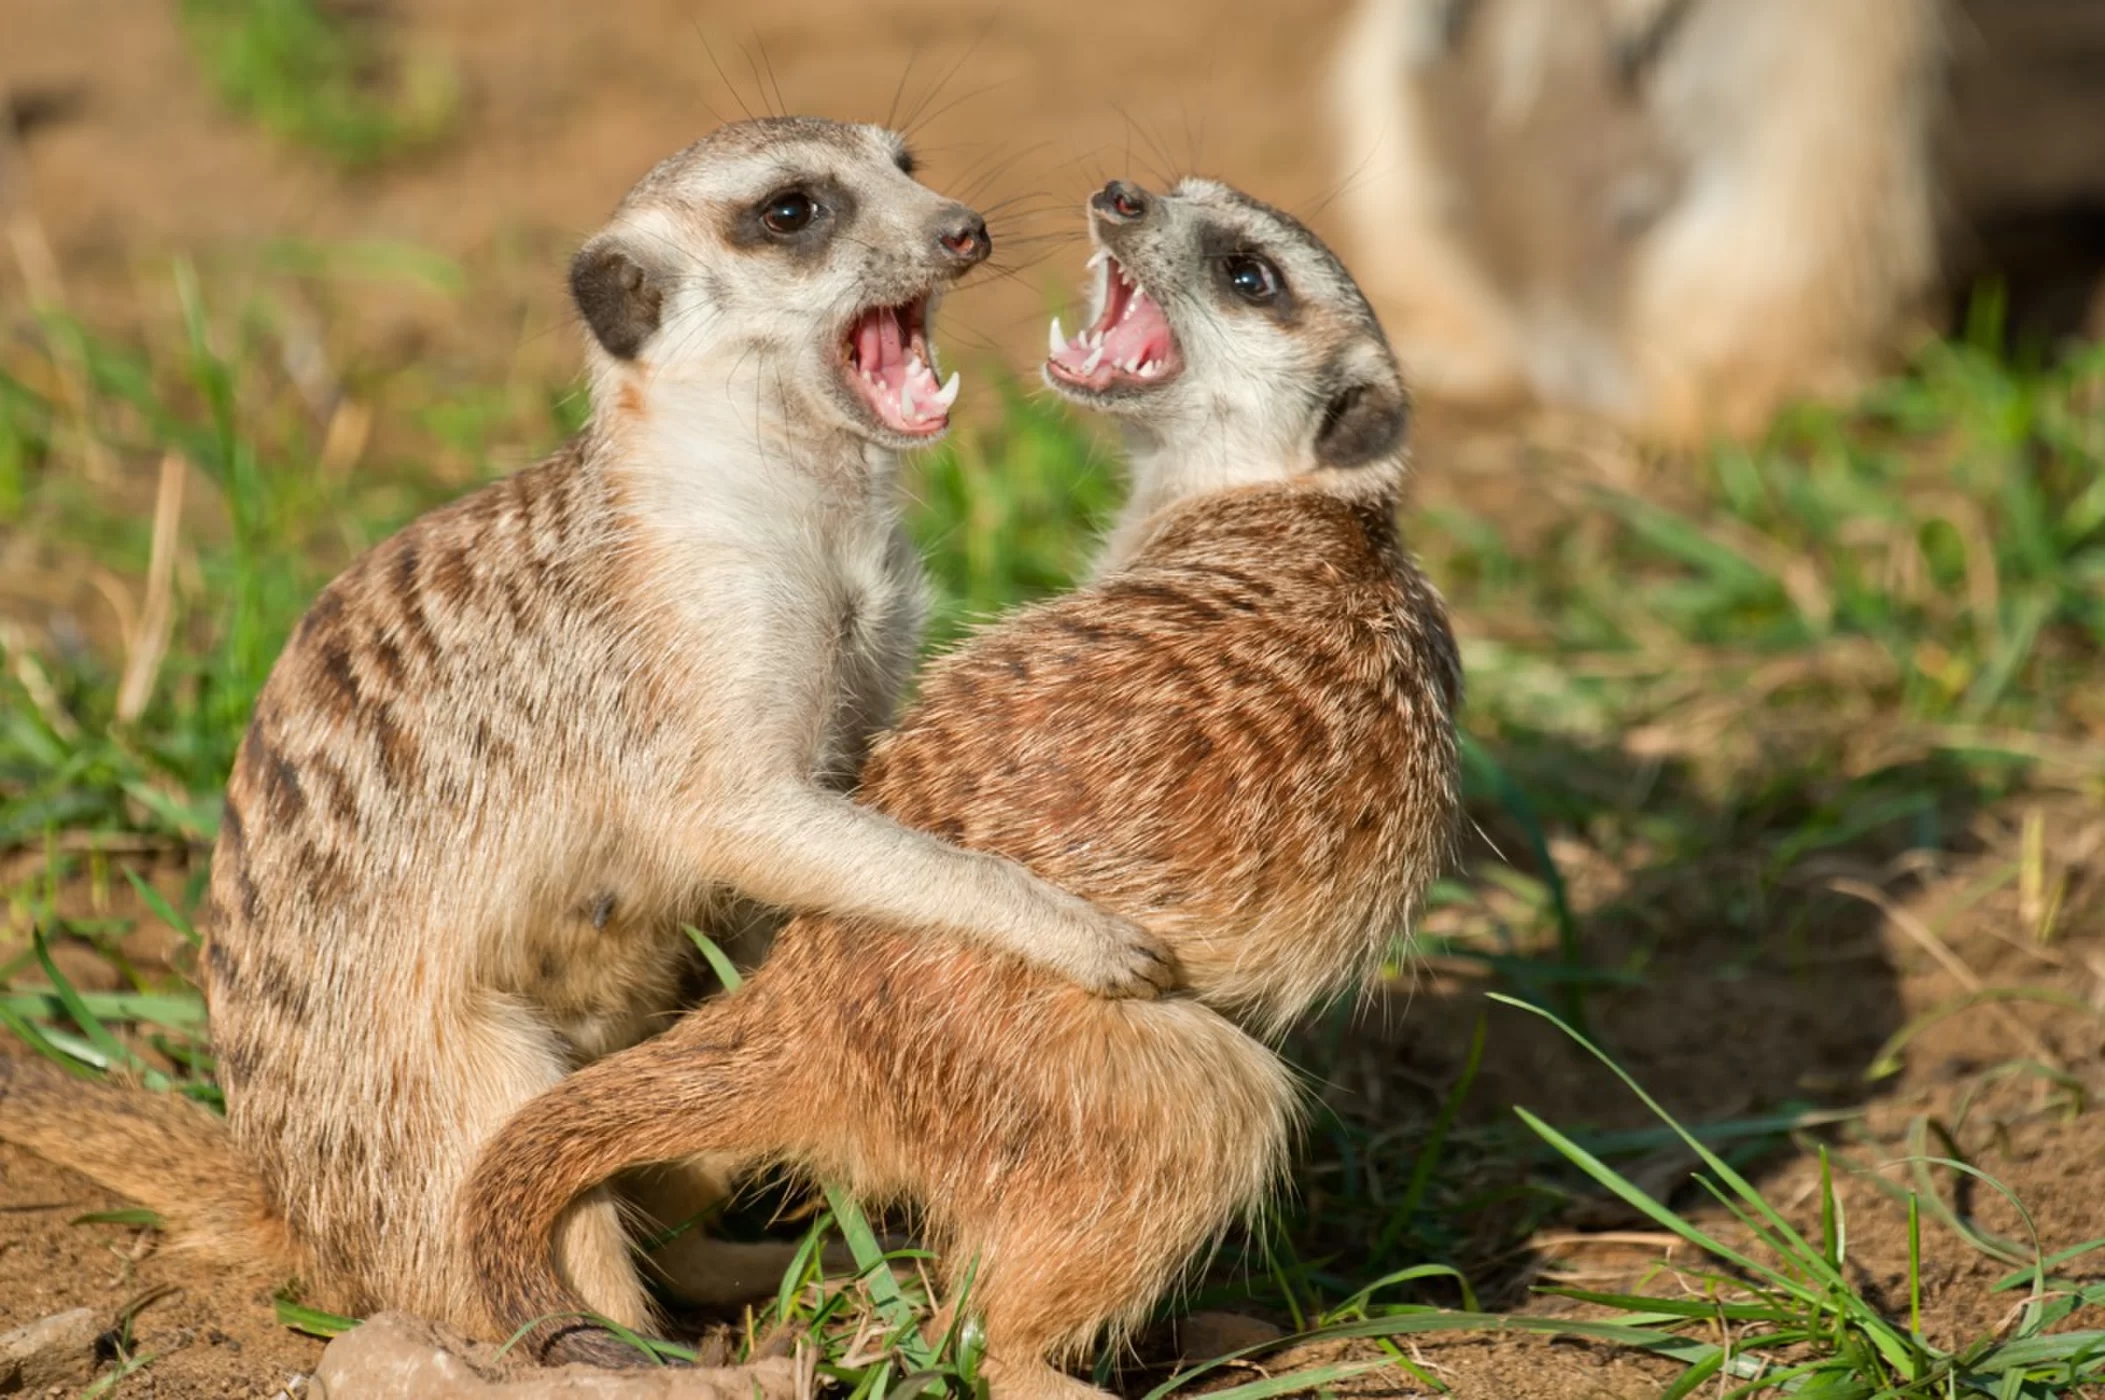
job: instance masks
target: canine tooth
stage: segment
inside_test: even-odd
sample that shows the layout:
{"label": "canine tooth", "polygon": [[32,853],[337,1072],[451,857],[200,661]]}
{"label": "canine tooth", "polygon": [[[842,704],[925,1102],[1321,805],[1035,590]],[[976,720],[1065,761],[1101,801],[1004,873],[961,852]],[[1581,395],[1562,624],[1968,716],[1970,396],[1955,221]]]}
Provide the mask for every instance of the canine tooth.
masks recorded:
{"label": "canine tooth", "polygon": [[1147,360],[1135,372],[1140,378],[1152,378],[1159,370],[1158,364],[1152,360]]}
{"label": "canine tooth", "polygon": [[1110,256],[1107,249],[1100,248],[1093,252],[1085,265],[1086,268],[1092,270],[1109,261]]}
{"label": "canine tooth", "polygon": [[946,411],[956,402],[961,388],[960,373],[954,370],[951,376],[934,397],[934,401]]}
{"label": "canine tooth", "polygon": [[1052,357],[1056,358],[1066,353],[1069,344],[1064,335],[1060,319],[1056,316],[1052,318],[1049,330],[1049,352]]}
{"label": "canine tooth", "polygon": [[1130,374],[1138,374],[1138,364],[1137,357],[1130,357],[1126,360],[1119,363],[1118,367],[1123,371]]}
{"label": "canine tooth", "polygon": [[1096,370],[1104,355],[1104,346],[1099,342],[1092,350],[1088,358],[1082,367],[1082,373],[1086,375],[1091,374]]}
{"label": "canine tooth", "polygon": [[899,404],[902,417],[910,419],[916,416],[911,384],[912,375],[909,375],[902,380],[899,393]]}

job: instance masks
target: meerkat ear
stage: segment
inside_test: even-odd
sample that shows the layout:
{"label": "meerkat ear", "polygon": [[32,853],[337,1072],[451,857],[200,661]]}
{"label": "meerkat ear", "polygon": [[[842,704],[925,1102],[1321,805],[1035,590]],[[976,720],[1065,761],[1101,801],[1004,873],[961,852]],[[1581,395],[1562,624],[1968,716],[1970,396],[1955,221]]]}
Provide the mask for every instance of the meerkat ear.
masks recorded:
{"label": "meerkat ear", "polygon": [[616,235],[604,234],[588,242],[571,261],[570,286],[577,307],[600,345],[617,359],[633,359],[662,321],[663,288],[659,279]]}
{"label": "meerkat ear", "polygon": [[1408,398],[1392,364],[1385,364],[1373,375],[1365,372],[1374,366],[1359,366],[1356,374],[1340,377],[1323,408],[1315,436],[1314,455],[1320,467],[1352,469],[1394,455],[1403,443],[1409,416]]}

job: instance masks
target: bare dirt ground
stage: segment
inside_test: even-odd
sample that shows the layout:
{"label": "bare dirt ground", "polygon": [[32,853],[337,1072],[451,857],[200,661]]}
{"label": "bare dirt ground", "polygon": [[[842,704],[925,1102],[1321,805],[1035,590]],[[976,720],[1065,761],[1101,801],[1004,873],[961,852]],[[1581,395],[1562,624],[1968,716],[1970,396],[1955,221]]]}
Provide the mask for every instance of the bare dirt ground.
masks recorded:
{"label": "bare dirt ground", "polygon": [[[1113,173],[1149,180],[1192,166],[1241,184],[1329,230],[1322,203],[1339,182],[1318,129],[1321,61],[1342,3],[1238,0],[892,3],[798,0],[732,8],[675,0],[424,0],[398,8],[410,41],[443,48],[461,67],[466,106],[460,132],[437,150],[362,176],[339,175],[225,112],[201,81],[168,7],[123,0],[0,0],[0,86],[77,95],[74,114],[35,132],[25,146],[28,188],[79,311],[122,321],[142,299],[164,300],[168,256],[237,264],[270,239],[399,240],[445,252],[473,268],[476,301],[463,305],[376,293],[361,314],[370,355],[425,358],[460,379],[485,381],[575,364],[559,276],[564,255],[650,163],[725,117],[768,100],[848,118],[908,112],[932,182],[993,209],[1007,277],[988,278],[955,299],[946,336],[954,352],[982,348],[1021,368],[1038,353],[1048,299],[1073,278],[1075,211],[1087,191]],[[1933,1113],[1951,1122],[1986,1066],[2037,1060],[2094,1091],[2105,1079],[2097,1016],[2027,1003],[1966,1011],[1921,1033],[1898,1076],[1867,1086],[1861,1071],[1889,1034],[1978,984],[2042,986],[2105,1007],[2105,821],[2092,800],[2044,798],[2053,868],[2070,873],[2056,942],[2019,939],[2015,886],[1977,892],[2016,858],[2024,807],[2007,803],[1974,813],[1967,852],[1922,869],[1834,871],[1892,892],[1897,912],[1828,920],[1810,946],[1752,945],[1695,927],[1660,951],[1641,988],[1596,994],[1590,1010],[1608,1048],[1671,1106],[1709,1117],[1770,1107],[1780,1093],[1864,1111],[1858,1155],[1902,1154],[1910,1122]],[[159,1246],[149,1230],[68,1222],[124,1204],[24,1154],[0,1147],[0,1331],[81,1304],[118,1316],[135,1305],[133,1351],[158,1359],[111,1393],[176,1399],[273,1394],[312,1367],[321,1345],[277,1326],[266,1294]],[[2048,1252],[2098,1234],[2105,1118],[2070,1114],[2067,1088],[2019,1075],[1973,1095],[1959,1132],[1968,1150],[2024,1198]],[[1352,1037],[1334,1094],[1341,1106],[1429,1122],[1483,1005],[1478,970],[1437,964],[1381,998]],[[1539,1024],[1499,1012],[1468,1116],[1489,1123],[1524,1103],[1558,1124],[1642,1125],[1645,1117],[1603,1071]],[[1504,1337],[1424,1342],[1423,1360],[1462,1397],[1645,1396],[1658,1390],[1662,1368],[1590,1345]],[[1607,1200],[1585,1196],[1501,1269],[1509,1286],[1552,1276],[1608,1289],[1639,1282],[1661,1250]],[[2002,1321],[1984,1286],[2004,1270],[1932,1229],[1929,1334],[1950,1345]],[[1907,1257],[1902,1217],[1865,1182],[1844,1182],[1858,1267],[1889,1299]],[[1706,873],[1673,869],[1589,896],[1593,905],[1640,908]],[[1762,1176],[1773,1197],[1807,1220],[1813,1168],[1801,1157]],[[1634,914],[1596,919],[1603,965],[1646,942]],[[1422,1394],[1398,1372],[1352,1382],[1354,1393]],[[1481,500],[1529,497],[1495,470],[1467,488]],[[1979,1218],[2002,1234],[2022,1233],[2006,1207],[1983,1192]],[[1688,1163],[1661,1159],[1652,1184],[1667,1189]],[[21,294],[5,268],[0,299]]]}
{"label": "bare dirt ground", "polygon": [[[1840,1152],[1868,1165],[1906,1157],[1917,1120],[1950,1124],[1966,1155],[2017,1193],[2049,1254],[2098,1235],[2097,1163],[2105,1157],[2105,1115],[2077,1111],[2105,1080],[2105,888],[2093,859],[2105,845],[2105,816],[2088,800],[2048,803],[2053,869],[2070,872],[2056,941],[2015,938],[2021,892],[2005,883],[1980,895],[2019,855],[2021,811],[1982,813],[1972,828],[1977,850],[1914,875],[1888,918],[1866,917],[1804,949],[1738,946],[1732,936],[1686,930],[1640,988],[1592,997],[1588,1011],[1604,1045],[1671,1108],[1708,1118],[1769,1108],[1781,1094],[1862,1112],[1827,1136]],[[23,1152],[0,1147],[0,1331],[72,1307],[93,1306],[115,1319],[135,1307],[131,1350],[157,1359],[113,1393],[179,1400],[270,1394],[313,1367],[321,1345],[276,1325],[268,1291],[165,1247],[149,1229],[72,1221],[125,1203]],[[1379,1114],[1407,1132],[1423,1128],[1454,1077],[1483,1002],[1480,970],[1437,963],[1379,994],[1350,1034],[1326,1092],[1341,1111]],[[1519,1252],[1472,1260],[1495,1305],[1583,1315],[1583,1308],[1525,1296],[1528,1284],[1675,1291],[1681,1269],[1702,1265],[1612,1198],[1580,1191]],[[1469,1100],[1464,1123],[1494,1124],[1526,1105],[1561,1126],[1645,1127],[1648,1116],[1603,1069],[1540,1022],[1494,1008],[1486,1066]],[[1419,1358],[1461,1397],[1645,1397],[1657,1392],[1671,1368],[1594,1344],[1516,1336],[1451,1336],[1418,1343]],[[1933,1342],[1956,1345],[2005,1326],[2016,1296],[1987,1290],[2007,1269],[1926,1222],[1925,1324]],[[1871,1296],[1905,1309],[1906,1215],[1867,1180],[1840,1171],[1854,1272]],[[1860,1076],[1887,1036],[1975,988],[2019,985],[2059,992],[2090,1011],[2034,1004],[1974,1008],[1925,1028],[1906,1047],[1901,1073],[1871,1085]],[[1758,1163],[1757,1181],[1802,1230],[1817,1231],[1817,1167],[1807,1155]],[[1957,1189],[1942,1189],[1979,1228],[2027,1240],[2027,1226],[1994,1191]],[[1664,1152],[1629,1174],[1685,1209],[1696,1204],[1687,1156]],[[1383,1371],[1344,1384],[1352,1394],[1426,1394],[1405,1376]],[[147,962],[172,944],[146,917],[129,945]],[[2020,1061],[2048,1067],[2060,1081],[2028,1073],[1986,1082],[1982,1070]],[[1266,1358],[1273,1370],[1331,1359],[1334,1345]],[[1606,963],[1618,953],[1613,919],[1603,916],[1596,954]],[[1303,1178],[1295,1188],[1320,1216],[1324,1181]],[[1539,1164],[1514,1163],[1509,1184],[1548,1180]],[[85,958],[67,970],[90,984],[108,966]],[[145,914],[114,893],[107,912]],[[1708,1212],[1707,1225],[1731,1239],[1732,1226]],[[1905,1183],[1906,1169],[1888,1166],[1886,1180]]]}

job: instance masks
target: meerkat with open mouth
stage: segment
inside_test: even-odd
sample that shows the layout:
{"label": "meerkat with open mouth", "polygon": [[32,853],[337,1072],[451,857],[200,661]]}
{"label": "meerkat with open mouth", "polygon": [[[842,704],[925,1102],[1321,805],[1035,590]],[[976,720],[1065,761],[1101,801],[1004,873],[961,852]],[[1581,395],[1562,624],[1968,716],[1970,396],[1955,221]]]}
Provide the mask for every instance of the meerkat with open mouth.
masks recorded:
{"label": "meerkat with open mouth", "polygon": [[637,1163],[704,1158],[730,1173],[772,1164],[844,1185],[871,1202],[913,1201],[939,1255],[946,1287],[984,1321],[988,1377],[1001,1400],[1097,1392],[1057,1370],[1102,1334],[1135,1325],[1213,1237],[1261,1202],[1287,1160],[1300,1095],[1291,1072],[1266,1042],[1318,1001],[1374,970],[1448,850],[1456,805],[1458,662],[1442,604],[1406,554],[1393,520],[1404,474],[1405,390],[1380,328],[1344,267],[1298,222],[1220,185],[1190,179],[1163,197],[1116,182],[1091,201],[1097,280],[1090,327],[1070,342],[1055,328],[1046,378],[1060,394],[1118,417],[1132,442],[1133,493],[1094,584],[996,624],[929,671],[914,709],[874,747],[859,797],[894,818],[1012,858],[1165,936],[1195,996],[1149,1002],[1099,1000],[995,949],[850,918],[798,917],[742,989],[691,1013],[662,1036],[589,1066],[522,1110],[486,1148],[466,1192],[462,1227],[494,1317],[544,1357],[634,1363],[634,1352],[574,1318],[580,1303],[552,1235],[575,1196]]}
{"label": "meerkat with open mouth", "polygon": [[[261,695],[227,792],[203,971],[228,1122],[144,1091],[51,1082],[0,1061],[0,1132],[225,1240],[220,1253],[260,1256],[298,1273],[311,1300],[349,1312],[398,1307],[488,1334],[482,1286],[456,1232],[457,1192],[481,1144],[517,1108],[582,1064],[641,1040],[683,1002],[691,922],[726,938],[764,906],[826,913],[1014,953],[1084,995],[1153,996],[1174,976],[1152,936],[990,852],[963,849],[843,795],[902,688],[923,614],[921,576],[898,514],[897,453],[942,433],[959,384],[938,382],[930,333],[933,302],[991,247],[980,216],[918,183],[901,137],[880,128],[783,117],[730,125],[658,165],[574,259],[570,284],[590,337],[593,421],[552,459],[424,517],[352,565],[306,614]],[[642,1326],[650,1310],[612,1199],[603,1192],[567,1213],[564,1273],[600,1313]],[[728,1244],[680,1268],[693,1292],[772,1284],[768,1268]],[[675,1223],[714,1188],[706,1175],[636,1185],[646,1208]]]}

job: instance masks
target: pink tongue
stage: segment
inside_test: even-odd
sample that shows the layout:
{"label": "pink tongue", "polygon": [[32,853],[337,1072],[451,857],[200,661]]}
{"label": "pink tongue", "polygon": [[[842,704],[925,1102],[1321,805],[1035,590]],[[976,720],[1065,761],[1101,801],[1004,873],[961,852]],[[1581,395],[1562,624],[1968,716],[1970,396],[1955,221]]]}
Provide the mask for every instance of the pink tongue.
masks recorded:
{"label": "pink tongue", "polygon": [[[1160,307],[1143,292],[1135,289],[1120,311],[1121,319],[1102,334],[1102,352],[1090,377],[1108,379],[1118,366],[1130,363],[1136,366],[1168,358],[1175,338]],[[1077,337],[1058,358],[1063,367],[1080,375],[1096,350]]]}
{"label": "pink tongue", "polygon": [[888,372],[903,361],[901,328],[898,317],[888,310],[878,312],[878,327],[880,335],[881,357],[878,367],[882,377],[888,377]]}
{"label": "pink tongue", "polygon": [[888,323],[891,318],[883,312],[873,311],[865,316],[858,326],[856,352],[857,362],[862,369],[874,375],[882,366],[882,337],[880,323]]}
{"label": "pink tongue", "polygon": [[1105,336],[1106,358],[1138,364],[1150,358],[1162,358],[1167,352],[1173,338],[1166,319],[1153,300],[1136,291],[1133,295],[1127,316]]}

